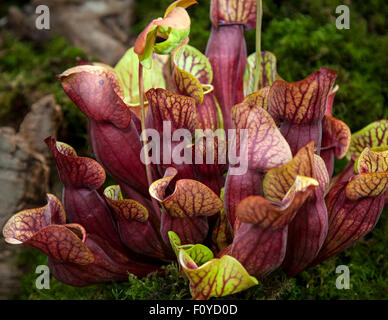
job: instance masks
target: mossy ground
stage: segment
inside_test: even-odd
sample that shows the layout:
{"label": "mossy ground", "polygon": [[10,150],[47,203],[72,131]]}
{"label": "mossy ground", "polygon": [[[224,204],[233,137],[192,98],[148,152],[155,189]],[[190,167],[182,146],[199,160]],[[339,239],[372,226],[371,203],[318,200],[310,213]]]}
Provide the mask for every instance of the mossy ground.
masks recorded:
{"label": "mossy ground", "polygon": [[[279,73],[287,80],[299,80],[321,66],[330,67],[339,72],[338,82],[340,86],[336,99],[334,113],[355,131],[375,120],[388,117],[387,99],[388,59],[386,52],[388,45],[387,22],[386,15],[388,3],[383,0],[368,2],[357,0],[351,2],[351,29],[339,31],[335,27],[335,9],[342,1],[331,0],[307,1],[292,0],[285,2],[264,1],[263,50],[271,50],[277,55]],[[66,121],[61,131],[61,139],[72,145],[84,155],[90,152],[87,144],[86,119],[66,96],[55,76],[76,63],[76,56],[85,57],[81,50],[71,46],[61,37],[42,45],[16,39],[6,32],[0,32],[0,125],[18,126],[22,114],[27,112],[29,105],[44,94],[53,93],[63,109]],[[287,279],[282,272],[277,272],[264,280],[257,286],[239,294],[226,298],[251,299],[388,299],[388,262],[386,251],[388,240],[388,214],[386,210],[376,228],[369,235],[341,254],[291,279]],[[86,288],[75,288],[64,285],[52,278],[50,290],[37,290],[35,286],[35,266],[47,263],[47,258],[33,249],[20,254],[18,261],[25,272],[22,278],[22,293],[15,299],[190,299],[187,281],[180,275],[175,264],[169,265],[163,278],[154,274],[142,279],[130,276],[128,282],[94,286]],[[201,50],[205,49],[210,27],[208,8],[210,0],[200,0],[200,6],[190,10],[192,20],[191,43]],[[170,0],[136,1],[136,23],[133,30],[135,34],[142,30],[149,20],[161,14]],[[350,269],[351,286],[349,290],[338,290],[335,285],[336,276],[335,267],[342,264],[347,265]],[[247,32],[248,52],[254,51],[254,32]],[[336,167],[336,172],[345,165],[347,161],[338,161]],[[0,7],[0,16],[6,12],[6,7],[4,3]],[[7,1],[16,4],[24,1]]]}
{"label": "mossy ground", "polygon": [[77,57],[86,58],[82,50],[72,46],[63,38],[58,37],[44,44],[38,44],[31,41],[21,41],[17,39],[8,31],[1,31],[0,36],[0,126],[11,126],[17,130],[24,116],[29,110],[29,106],[40,98],[47,94],[53,94],[57,102],[62,108],[66,121],[63,122],[60,135],[70,144],[86,152],[87,146],[87,134],[86,129],[87,121],[83,114],[78,110],[64,92],[59,81],[55,76],[76,64]]}
{"label": "mossy ground", "polygon": [[[289,279],[280,271],[276,272],[263,280],[257,286],[237,294],[222,299],[287,299],[291,300],[310,299],[388,299],[388,260],[386,256],[386,248],[388,241],[388,210],[384,211],[376,228],[363,239],[347,250],[323,263],[300,274],[296,278]],[[22,284],[22,294],[13,298],[20,299],[72,299],[76,300],[89,299],[129,300],[149,299],[176,300],[191,298],[189,290],[188,281],[179,272],[176,263],[166,266],[166,273],[163,277],[153,274],[141,279],[131,275],[127,282],[92,286],[85,288],[76,288],[65,285],[51,278],[50,289],[44,289],[38,290],[35,285],[37,275],[35,271],[38,265],[47,264],[46,256],[35,251],[29,250],[19,255],[18,264],[26,271],[21,278]],[[338,274],[334,271],[338,265],[347,265],[350,270],[350,289],[338,290],[335,285]]]}

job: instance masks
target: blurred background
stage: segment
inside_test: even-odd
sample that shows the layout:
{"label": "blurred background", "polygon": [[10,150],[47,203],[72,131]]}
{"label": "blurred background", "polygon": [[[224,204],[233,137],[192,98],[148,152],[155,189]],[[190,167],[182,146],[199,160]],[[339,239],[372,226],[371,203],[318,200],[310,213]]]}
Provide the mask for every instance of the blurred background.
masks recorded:
{"label": "blurred background", "polygon": [[[31,0],[1,0],[0,5],[0,227],[13,214],[22,209],[44,204],[46,191],[60,194],[61,187],[51,159],[42,140],[50,134],[72,145],[81,155],[92,156],[87,141],[86,119],[66,96],[55,76],[77,63],[77,59],[85,59],[114,65],[133,43],[138,33],[154,18],[161,16],[172,0]],[[323,66],[339,71],[337,83],[340,87],[334,103],[334,116],[346,122],[353,132],[378,119],[388,118],[388,2],[384,0],[365,1],[361,0],[289,0],[285,1],[263,0],[262,50],[272,51],[277,57],[279,74],[287,81],[299,80]],[[296,279],[286,280],[280,275],[270,279],[267,288],[248,291],[246,298],[333,299],[345,298],[358,299],[388,299],[388,264],[385,251],[388,241],[387,211],[373,233],[344,253],[320,266],[299,275]],[[159,289],[161,293],[157,298],[186,297],[175,277],[171,277],[172,287],[165,291],[166,283],[156,279],[140,280],[132,279],[133,283],[73,290],[54,281],[55,290],[42,292],[33,287],[36,265],[45,263],[45,257],[33,251],[10,248],[0,239],[0,298],[38,299],[85,298],[149,298],[147,291]],[[209,10],[210,0],[198,0],[199,4],[188,9],[192,19],[191,44],[204,51],[210,31]],[[336,290],[334,267],[341,263],[351,265],[353,290]],[[36,30],[35,25],[35,9],[40,3],[50,7],[50,30]],[[350,11],[350,29],[337,30],[335,23],[337,5],[348,4]],[[254,51],[255,30],[246,33],[249,54]],[[346,160],[336,162],[336,172],[344,167]]]}

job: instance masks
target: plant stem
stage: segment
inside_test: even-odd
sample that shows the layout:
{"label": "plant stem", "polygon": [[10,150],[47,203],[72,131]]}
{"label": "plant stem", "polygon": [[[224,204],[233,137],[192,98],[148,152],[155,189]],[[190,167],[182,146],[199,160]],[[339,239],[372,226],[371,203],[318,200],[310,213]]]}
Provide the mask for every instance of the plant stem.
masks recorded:
{"label": "plant stem", "polygon": [[255,81],[255,90],[258,90],[259,82],[259,76],[260,78],[262,72],[261,67],[261,39],[262,19],[263,14],[262,5],[262,0],[257,0],[257,12],[256,33],[256,60]]}
{"label": "plant stem", "polygon": [[[144,159],[147,159],[147,153],[146,149],[147,141],[147,137],[145,123],[145,117],[144,92],[143,66],[139,61],[139,84],[138,82],[139,92],[140,114],[141,128],[142,132],[141,133],[143,144]],[[153,182],[150,163],[145,163],[146,170],[146,174],[148,185],[149,187]],[[160,214],[160,208],[158,204],[155,199],[151,197],[152,202],[155,212],[159,216]],[[153,226],[157,228],[158,231],[158,226]]]}
{"label": "plant stem", "polygon": [[[141,134],[143,143],[144,159],[147,159],[146,150],[146,146],[147,140],[145,124],[145,117],[144,94],[144,86],[143,71],[143,67],[141,63],[139,63],[139,94],[140,112],[141,130],[142,130]],[[150,165],[148,162],[146,165],[145,163],[146,169],[146,174],[149,187],[152,183],[152,177]]]}

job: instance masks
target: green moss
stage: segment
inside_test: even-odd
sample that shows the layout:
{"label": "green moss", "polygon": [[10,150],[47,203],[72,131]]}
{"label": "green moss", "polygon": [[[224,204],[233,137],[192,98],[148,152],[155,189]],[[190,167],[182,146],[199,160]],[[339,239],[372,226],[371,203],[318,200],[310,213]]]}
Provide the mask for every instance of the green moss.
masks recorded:
{"label": "green moss", "polygon": [[24,116],[28,111],[31,104],[41,97],[47,94],[53,94],[63,111],[65,119],[61,132],[61,138],[71,144],[78,150],[86,150],[87,139],[86,126],[86,118],[65,94],[60,84],[56,79],[56,75],[77,64],[76,57],[86,58],[82,50],[72,46],[63,38],[56,38],[44,44],[39,45],[29,41],[20,41],[4,30],[0,35],[0,126],[12,126],[17,129]]}
{"label": "green moss", "polygon": [[[388,210],[384,211],[376,228],[368,235],[353,246],[337,256],[330,259],[319,265],[299,274],[296,278],[288,279],[280,270],[260,281],[259,285],[248,290],[222,299],[288,299],[292,300],[311,299],[388,299],[388,261],[385,256],[388,239]],[[38,290],[35,286],[36,275],[35,270],[38,265],[47,263],[47,259],[44,255],[28,249],[19,256],[19,263],[26,271],[22,278],[22,294],[15,298],[22,299],[109,299],[119,300],[160,299],[166,300],[177,299],[190,299],[188,281],[180,274],[176,264],[172,264],[166,267],[164,276],[152,274],[142,279],[130,275],[127,282],[92,286],[85,288],[76,288],[65,285],[52,278],[50,290]],[[338,265],[347,265],[350,270],[350,290],[338,290],[335,285],[337,275],[335,270]]]}
{"label": "green moss", "polygon": [[102,285],[82,288],[67,286],[52,278],[50,282],[50,289],[44,289],[40,290],[36,288],[35,282],[38,275],[35,272],[37,265],[47,265],[47,256],[46,256],[31,249],[27,249],[18,255],[17,259],[17,263],[24,272],[23,276],[21,278],[21,294],[20,294],[11,298],[25,300],[27,299],[32,300],[63,300],[72,299],[76,300],[93,299],[112,299],[113,297],[108,289],[106,285]]}
{"label": "green moss", "polygon": [[171,264],[164,268],[165,276],[160,276],[155,273],[150,275],[144,279],[140,279],[132,275],[129,276],[129,280],[127,283],[115,284],[112,291],[115,300],[175,300],[188,299],[191,297],[189,292],[188,281],[180,275],[177,264]]}
{"label": "green moss", "polygon": [[50,281],[50,289],[37,289],[35,283],[37,275],[35,272],[37,265],[47,265],[47,257],[44,255],[34,250],[24,250],[18,257],[18,264],[25,272],[21,279],[21,294],[14,297],[16,299],[57,300],[82,300],[86,299],[109,300],[124,300],[157,299],[169,300],[176,299],[185,299],[190,298],[187,280],[179,275],[179,271],[176,264],[172,264],[164,267],[164,275],[163,277],[155,273],[141,279],[129,274],[127,282],[105,284],[79,288],[66,285],[61,283],[52,277]]}

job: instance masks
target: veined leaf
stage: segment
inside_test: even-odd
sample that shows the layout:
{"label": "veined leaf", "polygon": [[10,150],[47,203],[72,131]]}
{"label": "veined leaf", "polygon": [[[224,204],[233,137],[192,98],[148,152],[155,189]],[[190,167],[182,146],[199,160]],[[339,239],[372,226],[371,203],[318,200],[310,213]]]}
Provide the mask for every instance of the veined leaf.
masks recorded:
{"label": "veined leaf", "polygon": [[280,80],[276,80],[271,87],[268,97],[268,112],[275,120],[275,122],[280,124],[280,130],[289,144],[294,156],[298,150],[309,142],[314,141],[317,148],[317,154],[320,154],[322,135],[321,123],[325,115],[327,99],[338,73],[326,68],[322,68],[318,71],[315,71],[303,80],[295,82],[288,82]]}
{"label": "veined leaf", "polygon": [[248,56],[246,69],[244,77],[244,92],[246,97],[256,91],[268,86],[271,86],[276,79],[277,81],[277,65],[276,56],[272,53],[268,51],[262,51],[261,54],[261,60],[259,72],[259,79],[258,86],[259,87],[255,88],[255,82],[257,59],[256,52]]}
{"label": "veined leaf", "polygon": [[[123,90],[123,97],[124,102],[133,107],[139,106],[139,92],[138,81],[139,59],[133,48],[130,48],[125,54],[114,68]],[[167,63],[168,57],[154,54],[152,60],[152,68],[143,70],[144,88],[145,92],[152,88],[166,88],[166,82],[163,73],[164,65]]]}
{"label": "veined leaf", "polygon": [[263,229],[268,228],[273,228],[273,229],[285,227],[293,218],[297,211],[303,204],[310,194],[312,190],[319,186],[319,182],[312,178],[300,176],[297,176],[294,183],[285,195],[280,205],[274,205],[267,200],[260,196],[250,196],[241,201],[237,208],[237,215],[241,222],[260,225]]}
{"label": "veined leaf", "polygon": [[203,102],[203,98],[206,91],[213,90],[211,85],[213,78],[213,74],[211,65],[207,58],[200,51],[189,45],[185,45],[176,50],[173,55],[173,78],[179,93],[193,97],[198,105]]}
{"label": "veined leaf", "polygon": [[248,163],[249,169],[254,169],[264,171],[283,165],[292,159],[292,154],[286,141],[280,132],[271,116],[262,108],[254,104],[243,102],[243,103],[236,105],[232,108],[232,121],[237,132],[237,149],[244,148],[239,139],[241,129],[248,129],[248,138],[246,142],[248,150]]}
{"label": "veined leaf", "polygon": [[250,276],[238,260],[230,256],[225,255],[219,259],[213,259],[200,266],[198,266],[188,253],[184,250],[179,250],[179,262],[182,267],[184,272],[190,281],[190,290],[194,299],[202,300],[211,298],[212,297],[220,297],[236,293],[258,284],[258,282],[255,277]]}
{"label": "veined leaf", "polygon": [[214,254],[210,249],[205,246],[201,244],[190,244],[182,245],[179,237],[174,231],[169,231],[168,234],[171,245],[178,259],[180,250],[185,250],[185,251],[197,265],[201,265],[214,258]]}
{"label": "veined leaf", "polygon": [[217,27],[223,24],[243,24],[248,30],[256,27],[257,9],[257,0],[211,0],[211,10],[210,14],[213,25]]}
{"label": "veined leaf", "polygon": [[349,149],[349,153],[350,157],[354,159],[357,158],[366,147],[370,148],[388,146],[388,120],[384,119],[384,120],[375,121],[352,135]]}
{"label": "veined leaf", "polygon": [[268,199],[280,203],[283,199],[286,193],[288,192],[298,175],[309,177],[313,177],[314,171],[314,155],[315,147],[313,141],[298,151],[298,152],[290,162],[283,166],[269,170],[265,176],[263,182],[263,186],[264,196]]}
{"label": "veined leaf", "polygon": [[222,208],[222,202],[216,194],[209,188],[203,184],[197,181],[188,179],[177,180],[174,192],[170,195],[166,196],[166,190],[172,180],[173,180],[177,173],[176,169],[170,168],[165,172],[165,177],[152,183],[149,189],[151,196],[163,204],[170,216],[177,218],[181,218],[194,217],[199,215],[208,216],[215,214]]}

